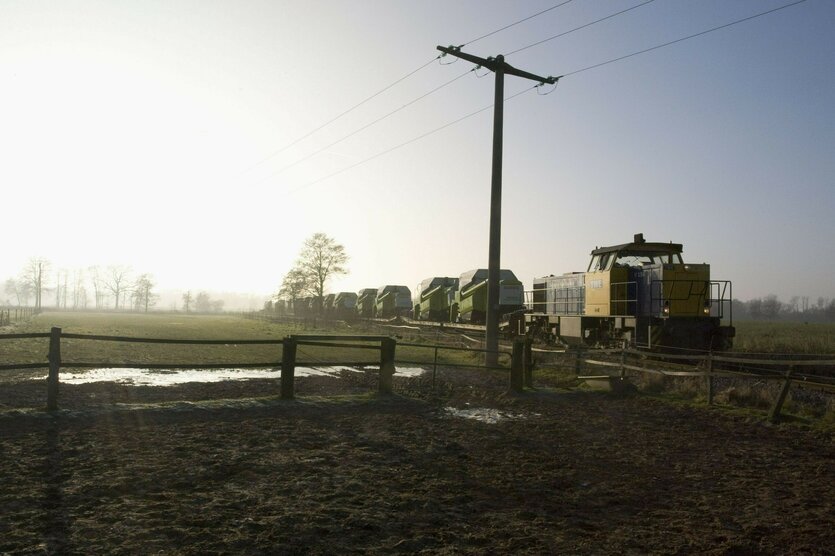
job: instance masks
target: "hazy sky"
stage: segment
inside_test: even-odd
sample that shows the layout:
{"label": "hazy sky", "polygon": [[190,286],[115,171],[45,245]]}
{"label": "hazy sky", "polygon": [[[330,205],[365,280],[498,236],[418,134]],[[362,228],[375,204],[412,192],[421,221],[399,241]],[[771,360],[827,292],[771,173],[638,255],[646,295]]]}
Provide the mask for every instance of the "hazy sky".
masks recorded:
{"label": "hazy sky", "polygon": [[[513,54],[508,53],[638,4],[643,0],[578,0],[480,40],[475,39],[552,6],[559,1],[306,0],[300,1],[4,1],[0,2],[0,172],[3,242],[0,279],[16,275],[31,256],[47,257],[57,269],[121,263],[154,275],[160,287],[272,293],[292,264],[304,239],[321,230],[346,246],[350,274],[331,283],[333,292],[394,283],[412,286],[427,276],[457,274],[486,265],[493,112],[488,110],[382,156],[373,157],[492,104],[494,75],[474,71],[350,138],[333,143],[472,69],[470,63],[432,64],[292,147],[280,150],[414,70],[434,60],[437,45],[466,44],[463,50],[483,57],[505,54],[512,65],[540,75],[566,75],[550,95],[530,91],[506,103],[502,266],[514,270],[529,288],[533,277],[585,269],[591,248],[627,242],[639,231],[649,240],[684,243],[686,261],[711,263],[713,278],[733,280],[735,296],[744,299],[769,294],[835,297],[835,1],[814,0],[658,50],[578,73],[584,68],[787,4],[790,0],[657,0],[621,15]],[[517,77],[506,78],[506,97],[535,85]]]}

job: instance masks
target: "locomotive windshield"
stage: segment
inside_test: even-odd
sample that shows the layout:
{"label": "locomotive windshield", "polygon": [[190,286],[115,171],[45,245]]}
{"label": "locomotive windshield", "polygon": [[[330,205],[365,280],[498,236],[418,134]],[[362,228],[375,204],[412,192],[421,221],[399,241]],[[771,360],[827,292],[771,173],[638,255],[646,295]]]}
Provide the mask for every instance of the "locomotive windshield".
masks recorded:
{"label": "locomotive windshield", "polygon": [[644,265],[661,264],[682,264],[682,259],[680,253],[668,253],[648,252],[642,253],[630,252],[622,253],[608,252],[593,255],[588,270],[590,272],[609,270],[613,265],[627,267],[639,267]]}
{"label": "locomotive windshield", "polygon": [[666,253],[664,254],[623,254],[616,259],[615,264],[617,265],[633,267],[645,265],[658,264],[682,264],[681,254],[675,253]]}

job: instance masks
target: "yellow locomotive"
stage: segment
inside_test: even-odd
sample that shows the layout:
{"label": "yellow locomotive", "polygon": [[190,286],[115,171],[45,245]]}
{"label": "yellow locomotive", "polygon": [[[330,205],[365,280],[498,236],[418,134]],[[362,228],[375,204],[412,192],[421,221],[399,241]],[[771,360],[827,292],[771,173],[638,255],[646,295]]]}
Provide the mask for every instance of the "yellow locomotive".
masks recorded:
{"label": "yellow locomotive", "polygon": [[730,348],[734,332],[733,326],[722,324],[726,308],[730,312],[732,290],[730,281],[710,280],[710,265],[683,263],[681,244],[645,242],[642,234],[636,234],[632,243],[594,249],[587,271],[535,279],[527,304],[531,311],[525,315],[528,328],[570,344],[606,346],[626,341],[632,346],[651,348],[679,348],[705,350]]}

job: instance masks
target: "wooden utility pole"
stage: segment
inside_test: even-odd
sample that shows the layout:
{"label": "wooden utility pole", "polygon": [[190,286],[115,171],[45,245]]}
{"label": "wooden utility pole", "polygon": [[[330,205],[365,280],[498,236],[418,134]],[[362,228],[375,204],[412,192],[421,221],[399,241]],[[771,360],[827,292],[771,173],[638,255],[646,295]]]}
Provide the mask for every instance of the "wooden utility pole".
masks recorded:
{"label": "wooden utility pole", "polygon": [[474,63],[495,73],[495,89],[492,168],[488,268],[488,304],[486,318],[486,367],[495,367],[498,363],[498,354],[500,287],[501,211],[502,177],[502,155],[504,80],[504,74],[513,75],[542,83],[555,84],[560,77],[542,77],[518,69],[504,62],[502,55],[485,59],[459,51],[460,47],[447,47],[437,46],[439,51]]}

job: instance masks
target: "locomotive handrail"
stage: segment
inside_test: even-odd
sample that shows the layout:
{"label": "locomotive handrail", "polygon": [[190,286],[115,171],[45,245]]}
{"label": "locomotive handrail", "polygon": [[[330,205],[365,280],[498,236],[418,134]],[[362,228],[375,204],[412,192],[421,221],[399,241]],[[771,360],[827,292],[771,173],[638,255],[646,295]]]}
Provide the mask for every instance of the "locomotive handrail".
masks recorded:
{"label": "locomotive handrail", "polygon": [[[727,301],[729,308],[729,325],[733,325],[733,305],[732,282],[728,280],[711,280],[710,285],[711,317],[712,311],[714,305],[718,305],[718,313],[717,317],[724,318],[724,305]],[[715,286],[718,296],[713,296],[713,290]],[[728,294],[726,299],[725,293]]]}

